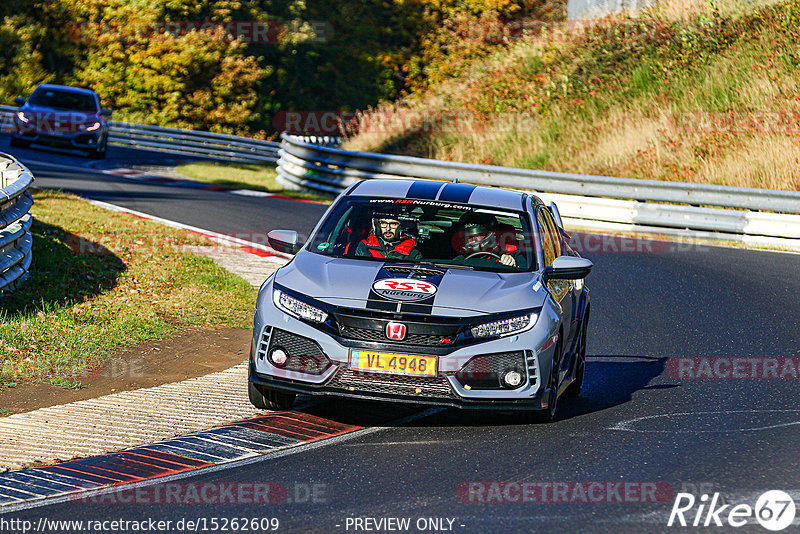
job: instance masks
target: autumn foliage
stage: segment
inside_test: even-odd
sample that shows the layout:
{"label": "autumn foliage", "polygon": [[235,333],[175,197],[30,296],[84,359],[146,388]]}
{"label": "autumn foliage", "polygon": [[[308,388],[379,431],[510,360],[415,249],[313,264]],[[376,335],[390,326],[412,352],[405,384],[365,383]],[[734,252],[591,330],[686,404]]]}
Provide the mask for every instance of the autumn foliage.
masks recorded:
{"label": "autumn foliage", "polygon": [[[272,134],[272,116],[284,110],[356,110],[406,95],[440,79],[457,74],[470,60],[486,55],[497,43],[481,28],[528,16],[562,17],[563,4],[525,0],[117,0],[4,0],[0,7],[0,100],[8,104],[14,96],[27,95],[38,83],[49,82],[92,87],[116,113],[115,118],[164,125],[261,136]],[[258,36],[219,32],[225,24],[259,24],[269,28],[268,34]],[[480,39],[466,38],[477,33]]]}

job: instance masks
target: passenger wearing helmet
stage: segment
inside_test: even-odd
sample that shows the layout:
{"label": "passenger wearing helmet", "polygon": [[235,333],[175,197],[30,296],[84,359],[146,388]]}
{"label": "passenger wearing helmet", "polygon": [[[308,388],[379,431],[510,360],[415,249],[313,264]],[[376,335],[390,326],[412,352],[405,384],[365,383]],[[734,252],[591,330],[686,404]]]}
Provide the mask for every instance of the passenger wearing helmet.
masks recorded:
{"label": "passenger wearing helmet", "polygon": [[470,212],[463,215],[456,224],[456,231],[453,244],[455,250],[461,254],[454,259],[460,261],[477,259],[498,261],[504,265],[515,267],[519,266],[515,254],[519,249],[514,245],[508,244],[501,246],[497,238],[499,226],[497,220],[493,215],[485,213]]}
{"label": "passenger wearing helmet", "polygon": [[372,229],[367,237],[358,243],[356,250],[356,256],[371,256],[377,258],[421,259],[422,255],[416,247],[416,242],[412,237],[404,236],[401,221],[395,213],[374,213],[372,221]]}

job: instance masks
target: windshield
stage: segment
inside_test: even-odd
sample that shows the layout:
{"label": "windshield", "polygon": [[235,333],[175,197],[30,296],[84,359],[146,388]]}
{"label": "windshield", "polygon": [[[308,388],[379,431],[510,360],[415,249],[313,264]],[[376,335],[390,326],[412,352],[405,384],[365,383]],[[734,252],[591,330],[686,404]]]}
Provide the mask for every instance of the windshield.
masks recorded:
{"label": "windshield", "polygon": [[391,261],[456,267],[499,272],[531,271],[537,269],[528,216],[523,213],[447,202],[424,200],[375,198],[351,196],[340,199],[310,241],[307,250],[325,256],[355,258],[371,261]]}
{"label": "windshield", "polygon": [[81,111],[97,111],[97,105],[94,97],[90,94],[50,89],[37,89],[30,97],[28,102],[32,105],[66,110]]}

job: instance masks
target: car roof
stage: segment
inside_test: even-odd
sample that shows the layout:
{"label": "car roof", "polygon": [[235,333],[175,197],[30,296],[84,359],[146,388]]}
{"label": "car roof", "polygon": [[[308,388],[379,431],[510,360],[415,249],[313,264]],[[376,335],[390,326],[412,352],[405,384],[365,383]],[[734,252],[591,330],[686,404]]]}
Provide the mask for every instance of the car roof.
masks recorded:
{"label": "car roof", "polygon": [[97,94],[94,91],[87,89],[67,86],[51,84],[41,84],[35,89],[47,89],[78,93],[84,94],[88,94],[93,96]]}
{"label": "car roof", "polygon": [[370,179],[359,182],[348,191],[348,195],[382,198],[396,198],[426,200],[436,200],[446,202],[454,202],[521,211],[525,211],[525,198],[530,195],[536,203],[537,197],[524,192],[493,187],[481,186],[471,184],[418,179]]}

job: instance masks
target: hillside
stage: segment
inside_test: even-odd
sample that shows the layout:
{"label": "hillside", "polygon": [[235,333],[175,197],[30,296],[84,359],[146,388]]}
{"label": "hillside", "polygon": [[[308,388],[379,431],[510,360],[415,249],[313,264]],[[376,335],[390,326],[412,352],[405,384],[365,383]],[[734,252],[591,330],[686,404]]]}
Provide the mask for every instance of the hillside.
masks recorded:
{"label": "hillside", "polygon": [[361,117],[361,132],[349,138],[345,147],[451,160],[590,174],[800,190],[800,1],[766,4],[684,0],[668,1],[635,16],[615,16],[587,25],[543,24],[457,75],[396,103],[377,107]]}

